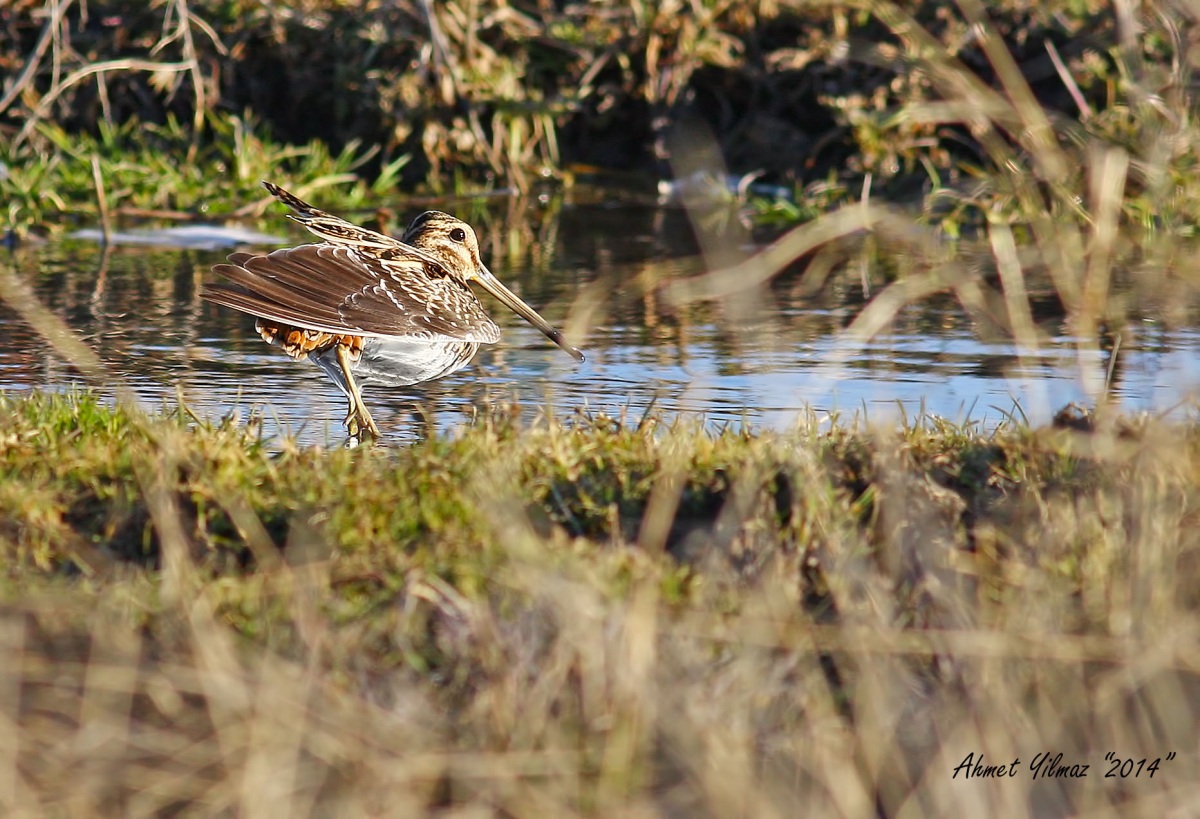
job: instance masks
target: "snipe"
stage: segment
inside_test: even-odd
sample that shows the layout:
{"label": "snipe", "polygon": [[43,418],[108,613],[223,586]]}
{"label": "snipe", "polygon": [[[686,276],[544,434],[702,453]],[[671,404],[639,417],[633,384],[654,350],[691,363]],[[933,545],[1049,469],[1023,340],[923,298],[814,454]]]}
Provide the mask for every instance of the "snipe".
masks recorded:
{"label": "snipe", "polygon": [[497,343],[501,333],[467,284],[474,281],[581,362],[584,354],[564,341],[563,335],[503,284],[481,262],[476,234],[469,225],[443,212],[428,211],[415,218],[400,240],[355,225],[315,208],[276,185],[264,181],[264,188],[293,210],[291,217],[324,241],[262,254],[236,253],[212,269],[225,280],[208,284],[201,293],[206,300],[256,316],[258,334],[293,358],[313,360],[341,388],[350,403],[345,425],[352,436],[381,434],[364,403],[357,383],[368,381],[393,386],[405,386],[436,379],[461,369],[471,360],[481,343]]}

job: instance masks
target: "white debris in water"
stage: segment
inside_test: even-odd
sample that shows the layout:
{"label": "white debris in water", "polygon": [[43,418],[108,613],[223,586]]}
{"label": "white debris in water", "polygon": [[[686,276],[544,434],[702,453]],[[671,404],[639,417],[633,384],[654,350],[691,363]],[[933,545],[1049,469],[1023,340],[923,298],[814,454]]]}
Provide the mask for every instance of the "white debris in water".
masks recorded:
{"label": "white debris in water", "polygon": [[[240,245],[284,244],[288,242],[287,238],[262,233],[239,227],[201,224],[163,228],[112,232],[108,241],[114,245],[135,245],[190,249],[218,249]],[[73,232],[69,237],[103,243],[104,237],[101,229],[89,228]]]}
{"label": "white debris in water", "polygon": [[688,202],[743,200],[752,195],[789,201],[793,198],[791,190],[784,186],[759,183],[755,181],[764,172],[756,171],[740,176],[719,174],[709,171],[701,170],[687,176],[673,180],[661,180],[656,184],[660,204]]}

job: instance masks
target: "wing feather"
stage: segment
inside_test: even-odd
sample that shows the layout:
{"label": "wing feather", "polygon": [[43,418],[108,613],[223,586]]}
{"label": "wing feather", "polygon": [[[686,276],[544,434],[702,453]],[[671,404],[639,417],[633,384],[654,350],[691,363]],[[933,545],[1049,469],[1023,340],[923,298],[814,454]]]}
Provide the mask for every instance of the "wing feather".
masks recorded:
{"label": "wing feather", "polygon": [[266,255],[233,253],[226,264],[215,265],[213,270],[225,280],[206,285],[201,296],[218,304],[264,318],[318,331],[359,335],[473,341],[494,344],[500,332],[466,284],[436,268],[431,271],[424,254],[400,243],[383,260],[352,247],[325,242],[278,250]]}

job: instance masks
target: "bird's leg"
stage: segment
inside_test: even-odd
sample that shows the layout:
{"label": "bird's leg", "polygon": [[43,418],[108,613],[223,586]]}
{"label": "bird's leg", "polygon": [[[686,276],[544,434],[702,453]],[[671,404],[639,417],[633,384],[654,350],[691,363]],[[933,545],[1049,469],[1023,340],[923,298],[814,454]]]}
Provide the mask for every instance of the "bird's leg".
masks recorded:
{"label": "bird's leg", "polygon": [[357,437],[364,429],[376,438],[381,437],[381,433],[366,407],[351,371],[350,351],[347,345],[339,343],[336,348],[336,356],[345,380],[349,397],[349,412],[344,422],[348,430],[353,437]]}

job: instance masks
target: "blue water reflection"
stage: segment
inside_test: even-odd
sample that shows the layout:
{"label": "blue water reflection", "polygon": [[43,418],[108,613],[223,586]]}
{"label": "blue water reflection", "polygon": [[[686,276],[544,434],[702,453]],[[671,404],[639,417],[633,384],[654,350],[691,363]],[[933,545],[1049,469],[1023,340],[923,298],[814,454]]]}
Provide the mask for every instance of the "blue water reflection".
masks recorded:
{"label": "blue water reflection", "polygon": [[[556,323],[566,320],[580,290],[606,280],[619,283],[595,290],[584,365],[577,365],[536,331],[488,303],[505,333],[501,344],[482,350],[470,367],[439,382],[404,389],[365,388],[373,414],[385,433],[400,441],[429,429],[452,430],[498,402],[518,404],[527,415],[549,411],[561,417],[579,409],[637,418],[651,407],[666,418],[697,417],[713,427],[746,422],[761,428],[786,428],[802,418],[859,415],[878,422],[922,412],[994,426],[1014,414],[1042,424],[1069,401],[1093,402],[1108,376],[1112,357],[1102,351],[1081,352],[1053,321],[1039,325],[1049,340],[1039,349],[1020,356],[1010,343],[985,340],[952,300],[911,307],[900,313],[891,330],[856,348],[840,342],[839,332],[856,316],[862,301],[794,296],[782,288],[772,293],[763,325],[730,330],[718,306],[673,311],[656,302],[653,287],[634,287],[652,262],[656,276],[680,277],[699,269],[694,259],[670,260],[691,250],[684,225],[654,221],[652,235],[614,228],[616,215],[589,222],[617,235],[583,233],[586,214],[574,213],[577,224],[534,223],[528,235],[494,226],[495,241],[484,249],[493,270]],[[292,361],[258,340],[251,319],[199,301],[199,286],[224,251],[117,248],[104,261],[95,246],[78,242],[22,249],[5,260],[55,313],[67,322],[149,409],[175,405],[180,395],[195,413],[215,419],[261,411],[266,434],[294,433],[307,443],[341,443],[345,400],[314,366]],[[1200,332],[1149,322],[1124,330],[1110,397],[1126,410],[1163,412],[1185,406],[1200,388]],[[78,373],[57,358],[15,312],[0,307],[0,390],[65,390],[83,383]]]}

